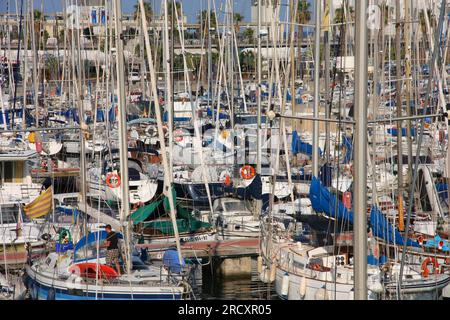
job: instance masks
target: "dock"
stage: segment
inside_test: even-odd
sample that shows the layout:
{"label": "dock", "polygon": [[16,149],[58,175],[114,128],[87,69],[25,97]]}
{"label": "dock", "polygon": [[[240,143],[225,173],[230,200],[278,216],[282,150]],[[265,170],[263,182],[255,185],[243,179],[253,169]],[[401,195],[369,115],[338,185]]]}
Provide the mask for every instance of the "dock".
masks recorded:
{"label": "dock", "polygon": [[[189,258],[206,258],[210,257],[226,259],[228,258],[255,257],[259,254],[260,242],[260,238],[251,238],[249,239],[243,239],[221,240],[212,241],[192,242],[182,244],[181,247],[184,257]],[[153,244],[139,244],[135,246],[139,249],[146,247],[151,255],[156,253],[161,254],[161,252],[173,245],[169,243],[155,243]]]}

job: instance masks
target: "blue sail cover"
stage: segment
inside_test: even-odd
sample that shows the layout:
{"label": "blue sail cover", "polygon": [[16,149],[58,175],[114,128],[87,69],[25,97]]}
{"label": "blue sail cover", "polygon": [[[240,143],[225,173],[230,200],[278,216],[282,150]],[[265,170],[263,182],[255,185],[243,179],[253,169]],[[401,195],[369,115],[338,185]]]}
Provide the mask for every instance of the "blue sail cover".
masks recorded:
{"label": "blue sail cover", "polygon": [[[262,198],[262,182],[261,177],[258,173],[253,180],[247,187],[243,188],[236,188],[235,193],[236,195],[245,199],[254,199],[261,200]],[[233,188],[231,187],[225,187],[224,190],[229,192],[233,192]]]}
{"label": "blue sail cover", "polygon": [[[390,134],[394,136],[397,136],[398,134],[398,129],[396,128],[388,128],[387,131]],[[402,133],[402,136],[406,136],[407,134],[407,128],[403,128],[401,129]],[[411,128],[411,134],[412,136],[416,136],[416,128]]]}
{"label": "blue sail cover", "polygon": [[[298,135],[297,131],[295,129],[292,134],[292,144],[291,146],[293,154],[295,155],[299,153],[308,154],[306,155],[312,156],[313,148],[311,144],[303,142]],[[319,147],[319,153],[321,157],[322,155],[322,151]]]}
{"label": "blue sail cover", "polygon": [[[383,239],[387,242],[393,244],[395,239],[395,245],[404,245],[404,239],[398,230],[396,230],[392,224],[388,222],[386,218],[379,209],[373,206],[371,211],[370,222],[372,229],[373,236]],[[419,244],[415,241],[408,239],[407,244],[408,246],[419,247]]]}
{"label": "blue sail cover", "polygon": [[[353,212],[349,211],[343,204],[342,202],[337,200],[336,196],[332,194],[327,188],[323,186],[320,180],[313,176],[311,184],[309,195],[312,207],[316,212],[324,213],[329,216],[333,217],[339,220],[346,220],[353,224]],[[338,210],[336,213],[336,209]]]}
{"label": "blue sail cover", "polygon": [[342,134],[343,144],[344,148],[345,146],[346,152],[343,163],[346,164],[350,162],[352,153],[352,141],[344,134],[343,136]]}
{"label": "blue sail cover", "polygon": [[[229,119],[229,115],[228,115],[225,113],[220,112],[219,115],[219,120],[225,119]],[[213,115],[212,110],[213,109],[209,108],[207,110],[207,115],[211,117]],[[217,115],[217,108],[215,108],[215,118]]]}
{"label": "blue sail cover", "polygon": [[[107,238],[107,231],[103,230],[99,232],[92,232],[80,239],[77,243],[74,250],[74,256],[77,250],[79,250],[85,246],[88,245],[95,243],[98,238],[101,242]],[[123,239],[123,235],[122,234],[117,232],[117,235],[119,239]]]}

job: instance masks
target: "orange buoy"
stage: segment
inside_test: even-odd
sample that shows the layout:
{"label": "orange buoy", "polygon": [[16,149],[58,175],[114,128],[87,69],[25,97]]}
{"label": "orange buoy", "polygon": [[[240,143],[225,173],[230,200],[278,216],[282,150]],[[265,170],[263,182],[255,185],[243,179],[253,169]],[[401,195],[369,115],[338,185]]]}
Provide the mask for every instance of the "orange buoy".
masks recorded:
{"label": "orange buoy", "polygon": [[255,170],[253,166],[249,165],[244,165],[240,170],[241,177],[246,180],[248,180],[252,179],[255,175]]}
{"label": "orange buoy", "polygon": [[120,186],[121,182],[120,176],[116,173],[108,173],[106,177],[106,184],[111,188],[116,188]]}
{"label": "orange buoy", "polygon": [[427,257],[423,262],[421,266],[422,276],[425,278],[427,278],[430,272],[429,268],[428,270],[428,265],[431,264],[432,264],[434,270],[434,274],[439,274],[439,264],[435,258],[433,257]]}

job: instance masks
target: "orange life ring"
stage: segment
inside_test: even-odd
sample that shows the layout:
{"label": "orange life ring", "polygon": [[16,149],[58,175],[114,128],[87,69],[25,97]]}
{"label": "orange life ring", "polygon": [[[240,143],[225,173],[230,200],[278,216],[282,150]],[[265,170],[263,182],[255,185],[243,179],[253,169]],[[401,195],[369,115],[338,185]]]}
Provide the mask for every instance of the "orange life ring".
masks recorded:
{"label": "orange life ring", "polygon": [[317,271],[321,271],[322,269],[322,267],[318,264],[316,263],[311,265],[311,269]]}
{"label": "orange life ring", "polygon": [[116,173],[108,173],[106,177],[106,184],[111,188],[116,188],[120,186],[121,184],[121,180],[120,176]]}
{"label": "orange life ring", "polygon": [[173,132],[174,137],[174,141],[179,142],[183,141],[183,131],[180,129],[178,129]]}
{"label": "orange life ring", "polygon": [[419,236],[417,239],[417,240],[420,246],[421,245],[422,245],[424,240],[422,236]]}
{"label": "orange life ring", "polygon": [[434,274],[439,274],[439,264],[437,260],[433,257],[428,257],[423,261],[421,266],[422,276],[425,278],[427,278],[429,274],[430,270],[429,271],[428,266],[431,262],[432,266],[433,264]]}
{"label": "orange life ring", "polygon": [[249,165],[244,165],[240,170],[240,174],[243,179],[248,180],[252,179],[255,175],[255,170],[253,166]]}

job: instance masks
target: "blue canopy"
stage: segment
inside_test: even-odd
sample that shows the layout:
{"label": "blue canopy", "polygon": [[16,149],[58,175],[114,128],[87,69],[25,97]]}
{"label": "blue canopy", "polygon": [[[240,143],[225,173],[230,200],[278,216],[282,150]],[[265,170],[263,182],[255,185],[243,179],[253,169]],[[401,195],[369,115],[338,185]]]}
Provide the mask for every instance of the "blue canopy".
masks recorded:
{"label": "blue canopy", "polygon": [[[292,146],[291,146],[293,154],[303,153],[308,155],[311,156],[313,151],[313,147],[311,144],[303,142],[298,135],[297,131],[295,129],[292,134]],[[322,155],[322,151],[319,147],[319,153],[321,157]]]}
{"label": "blue canopy", "polygon": [[[92,232],[80,239],[77,243],[74,250],[74,253],[82,248],[87,245],[97,242],[97,238],[101,241],[105,240],[107,237],[108,233],[104,230],[103,230],[99,232]],[[117,235],[119,239],[123,239],[123,235],[121,233],[117,233]]]}
{"label": "blue canopy", "polygon": [[424,247],[431,248],[438,248],[441,241],[443,242],[442,251],[446,252],[450,251],[450,245],[448,241],[444,239],[443,239],[438,235],[437,235],[432,239],[426,240]]}
{"label": "blue canopy", "polygon": [[[371,211],[370,222],[372,228],[372,232],[374,236],[382,239],[389,243],[394,243],[394,238],[396,245],[404,245],[404,239],[398,230],[396,230],[392,224],[388,222],[386,218],[381,211],[376,208],[376,206],[373,206]],[[418,243],[408,238],[407,244],[408,246],[419,247]]]}
{"label": "blue canopy", "polygon": [[[340,220],[346,220],[353,224],[353,212],[348,210],[343,204],[342,202],[337,200],[336,196],[332,194],[327,188],[323,186],[320,180],[313,176],[311,184],[309,196],[311,201],[312,207],[316,212],[322,212],[329,216],[333,217]],[[336,213],[336,207],[339,210]]]}

